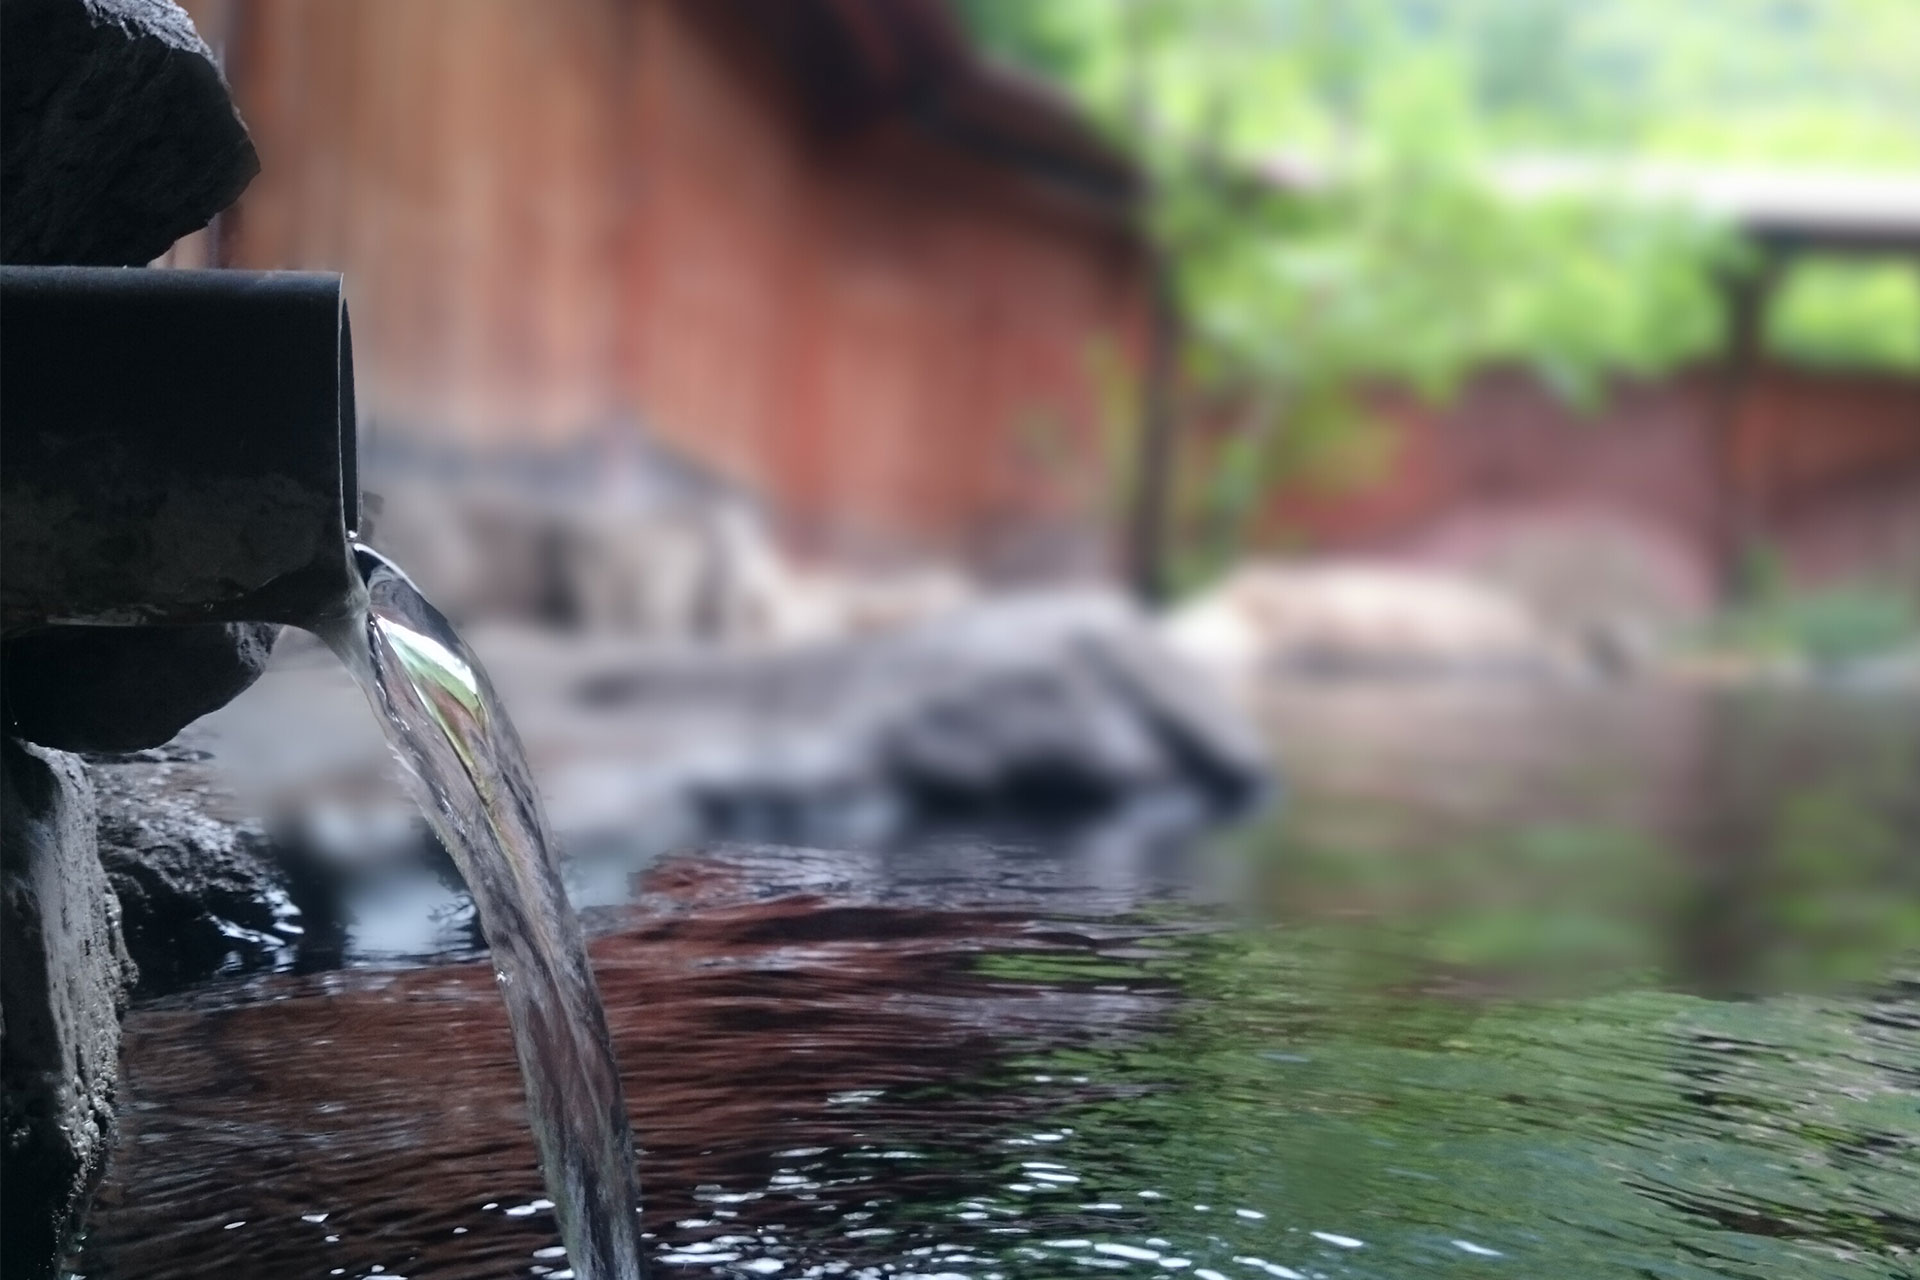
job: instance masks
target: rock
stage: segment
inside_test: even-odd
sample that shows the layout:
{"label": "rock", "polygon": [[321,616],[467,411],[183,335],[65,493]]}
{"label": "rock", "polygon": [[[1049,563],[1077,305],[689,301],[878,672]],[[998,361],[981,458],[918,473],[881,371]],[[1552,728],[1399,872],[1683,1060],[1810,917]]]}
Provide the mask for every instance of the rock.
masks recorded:
{"label": "rock", "polygon": [[186,14],[169,0],[8,0],[0,9],[0,260],[11,264],[142,265],[231,203],[259,169],[258,160],[217,67]]}
{"label": "rock", "polygon": [[[663,743],[643,767],[655,783],[644,790],[595,776],[574,781],[579,766],[546,770],[561,828],[579,829],[574,793],[613,800],[593,824],[612,832],[645,824],[645,813],[620,809],[621,794],[664,809],[680,794],[723,833],[789,841],[822,839],[821,809],[860,814],[869,841],[882,828],[963,815],[1017,820],[1089,814],[1155,791],[1193,790],[1221,810],[1237,809],[1263,794],[1270,777],[1264,746],[1233,709],[1214,699],[1204,680],[1169,654],[1140,613],[1114,594],[1086,590],[993,597],[914,627],[804,649],[752,654],[693,655],[597,674],[575,682],[574,699],[600,726],[616,719],[643,726]],[[607,732],[583,720],[555,727],[566,737]],[[597,767],[631,776],[634,765]],[[548,741],[544,725],[534,731],[537,747]]]}
{"label": "rock", "polygon": [[32,742],[68,751],[129,751],[162,745],[190,722],[230,701],[254,682],[264,669],[280,628],[271,624],[237,624],[161,628],[59,627],[10,638],[1,650],[0,697],[8,732]]}
{"label": "rock", "polygon": [[[0,7],[0,261],[8,264],[141,266],[232,202],[259,169],[257,158],[217,67],[184,11],[169,0],[9,0]],[[3,702],[10,733],[65,750],[126,750],[163,743],[186,723],[232,698],[258,677],[275,629],[245,625],[143,629],[69,629],[6,641]]]}
{"label": "rock", "polygon": [[1191,662],[1237,679],[1281,670],[1316,675],[1489,675],[1572,676],[1589,669],[1572,642],[1544,622],[1520,599],[1481,582],[1449,574],[1382,564],[1350,563],[1301,566],[1253,565],[1235,572],[1224,583],[1172,615],[1163,629],[1167,642]]}
{"label": "rock", "polygon": [[1241,711],[1227,702],[1206,676],[1174,651],[1143,619],[1120,636],[1092,650],[1091,659],[1155,738],[1175,773],[1212,800],[1224,812],[1236,812],[1261,800],[1273,781],[1273,767],[1267,743]]}
{"label": "rock", "polygon": [[118,1077],[119,1020],[135,970],[121,941],[118,906],[96,856],[93,793],[77,760],[7,739],[0,746],[0,908],[4,957],[0,964],[0,1094],[3,1104],[4,1201],[0,1214],[0,1272],[25,1280],[49,1275],[70,1241],[115,1139],[113,1097]]}
{"label": "rock", "polygon": [[1443,519],[1403,550],[1418,563],[1431,569],[1484,584],[1525,604],[1529,611],[1561,635],[1583,638],[1601,666],[1624,672],[1645,667],[1674,642],[1699,630],[1714,610],[1717,592],[1712,566],[1700,551],[1660,524],[1606,508],[1554,503],[1545,506],[1484,509],[1478,505]]}
{"label": "rock", "polygon": [[98,791],[98,855],[120,904],[126,946],[139,967],[142,991],[166,990],[220,971],[287,955],[302,932],[287,876],[262,829],[252,824],[222,821],[207,814],[190,796],[172,793],[139,777],[149,767],[139,764],[99,764],[93,769]]}
{"label": "rock", "polygon": [[1155,639],[1145,619],[1116,595],[1090,591],[1035,593],[992,599],[883,642],[898,650],[897,663],[918,669],[919,697],[895,702],[879,723],[880,757],[917,798],[1003,802],[1015,811],[1106,804],[1154,787],[1195,786],[1229,809],[1246,803],[1266,787],[1266,756],[1253,732]]}
{"label": "rock", "polygon": [[1023,801],[1023,807],[1047,810],[1110,801],[1133,785],[1145,785],[1164,771],[1165,759],[1146,726],[1107,696],[1092,672],[1075,667],[1052,669],[1038,663],[1028,668],[985,672],[951,691],[941,692],[885,730],[884,752],[892,771],[915,798],[935,806],[1001,797]]}

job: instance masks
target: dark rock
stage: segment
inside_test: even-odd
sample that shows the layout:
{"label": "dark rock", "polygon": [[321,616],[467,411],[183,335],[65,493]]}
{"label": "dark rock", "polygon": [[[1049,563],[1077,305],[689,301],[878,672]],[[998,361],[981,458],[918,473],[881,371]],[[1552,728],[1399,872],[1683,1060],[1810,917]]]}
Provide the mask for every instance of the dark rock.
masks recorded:
{"label": "dark rock", "polygon": [[139,265],[148,262],[231,203],[259,169],[257,157],[212,57],[184,12],[169,0],[8,0],[0,9],[0,262],[33,265]]}
{"label": "dark rock", "polygon": [[1116,597],[1088,592],[1041,594],[990,601],[898,637],[886,713],[878,723],[877,756],[916,801],[938,808],[997,806],[1016,813],[1036,814],[1103,807],[1156,788],[1197,788],[1228,812],[1255,800],[1268,786],[1269,766],[1259,741],[1238,715],[1208,697],[1204,685],[1160,646],[1142,617]]}
{"label": "dark rock", "polygon": [[39,744],[72,751],[125,752],[162,745],[188,723],[221,706],[249,687],[264,669],[279,629],[273,624],[240,623],[214,626],[130,628],[108,627],[58,627],[11,638],[0,649],[0,699],[8,732]]}
{"label": "dark rock", "polygon": [[1101,687],[1086,668],[1063,653],[1041,653],[1029,664],[1001,670],[988,665],[958,688],[901,717],[888,731],[884,751],[896,777],[913,795],[936,808],[1004,798],[1017,809],[1045,812],[1111,803],[1131,789],[1163,780],[1166,760],[1138,717]]}
{"label": "dark rock", "polygon": [[[258,161],[217,67],[186,14],[170,0],[7,0],[0,8],[0,260],[9,264],[140,266],[232,202],[258,170]],[[8,730],[37,743],[69,750],[127,750],[161,744],[186,723],[232,698],[255,679],[272,644],[273,628],[209,626],[167,629],[74,629],[8,640],[4,650],[4,704]]]}
{"label": "dark rock", "polygon": [[1267,745],[1243,714],[1226,704],[1206,681],[1143,626],[1124,628],[1083,647],[1084,658],[1117,702],[1137,718],[1141,730],[1152,738],[1173,771],[1208,796],[1223,815],[1238,813],[1268,799],[1274,784],[1274,767]]}
{"label": "dark rock", "polygon": [[79,763],[71,757],[8,740],[0,744],[0,1041],[1,1149],[5,1195],[0,1204],[0,1273],[25,1280],[52,1275],[104,1167],[115,1136],[113,1097],[118,1077],[119,1019],[135,972],[121,941],[118,906],[96,856],[93,794]]}
{"label": "dark rock", "polygon": [[[688,799],[686,839],[701,825],[731,836],[787,841],[848,839],[818,820],[826,810],[854,817],[869,841],[878,827],[959,817],[1015,820],[1088,816],[1156,792],[1192,791],[1224,818],[1265,797],[1273,774],[1264,744],[1236,711],[1214,698],[1205,682],[1165,649],[1146,617],[1115,595],[1091,590],[992,598],[910,629],[799,650],[766,654],[706,655],[592,674],[574,682],[572,704],[587,718],[634,716],[663,745],[645,764],[649,787],[628,787],[629,808],[585,771],[578,786],[564,766],[546,773],[557,822],[565,831],[651,829],[647,808],[670,811],[677,795]],[[570,802],[576,794],[590,799],[591,815]]]}
{"label": "dark rock", "polygon": [[97,765],[93,773],[98,789],[99,858],[120,904],[126,946],[139,966],[141,992],[163,991],[215,973],[288,956],[302,929],[286,875],[261,827],[213,818],[189,795],[172,792],[142,776],[153,771],[140,765]]}

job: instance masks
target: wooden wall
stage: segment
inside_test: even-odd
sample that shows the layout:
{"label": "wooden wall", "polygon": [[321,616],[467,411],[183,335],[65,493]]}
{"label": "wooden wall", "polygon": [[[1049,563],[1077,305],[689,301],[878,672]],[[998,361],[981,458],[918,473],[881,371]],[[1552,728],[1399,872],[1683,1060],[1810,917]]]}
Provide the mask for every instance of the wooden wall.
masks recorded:
{"label": "wooden wall", "polygon": [[1920,592],[1920,378],[1766,367],[1756,370],[1736,405],[1719,370],[1699,369],[1651,382],[1623,385],[1594,413],[1579,413],[1520,371],[1490,371],[1472,380],[1455,402],[1441,409],[1398,394],[1378,398],[1388,437],[1380,470],[1348,488],[1295,489],[1275,495],[1265,535],[1276,542],[1334,551],[1413,555],[1447,525],[1525,514],[1529,529],[1549,528],[1557,512],[1572,524],[1601,511],[1662,542],[1706,590],[1723,574],[1724,538],[1736,503],[1752,537],[1782,554],[1786,567],[1807,581],[1895,575]]}
{"label": "wooden wall", "polygon": [[[363,403],[381,431],[408,432],[475,450],[550,449],[636,426],[766,498],[799,548],[857,555],[949,553],[988,567],[1031,554],[1059,529],[1098,543],[1097,505],[1112,494],[1103,472],[1095,351],[1139,352],[1142,276],[1133,239],[1115,221],[892,117],[829,136],[810,124],[805,66],[753,24],[751,6],[671,0],[187,0],[204,34],[221,49],[265,169],[217,231],[215,250],[183,245],[180,256],[250,267],[331,267],[348,273]],[[1626,389],[1597,420],[1573,416],[1527,379],[1491,372],[1444,412],[1390,396],[1395,435],[1386,471],[1358,490],[1279,494],[1270,531],[1281,542],[1390,552],[1455,513],[1520,505],[1606,506],[1707,556],[1730,493],[1755,506],[1766,532],[1844,549],[1812,557],[1822,565],[1850,563],[1858,538],[1833,539],[1860,484],[1898,485],[1920,465],[1920,405],[1915,383],[1761,370],[1726,449],[1715,443],[1723,405],[1711,372]]]}
{"label": "wooden wall", "polygon": [[[1129,351],[1137,340],[1139,270],[1131,237],[1110,218],[1054,200],[1028,178],[887,120],[830,140],[810,128],[795,65],[775,47],[692,0],[189,0],[201,29],[222,51],[265,170],[218,230],[219,258],[231,266],[336,268],[347,272],[364,404],[381,425],[483,448],[560,445],[618,424],[635,424],[763,495],[805,543],[825,548],[909,546],[976,556],[1013,523],[1070,520],[1088,503],[1097,409],[1091,358],[1101,345]],[[1044,456],[1080,459],[1070,467],[1037,463],[1033,434],[1047,434]]]}

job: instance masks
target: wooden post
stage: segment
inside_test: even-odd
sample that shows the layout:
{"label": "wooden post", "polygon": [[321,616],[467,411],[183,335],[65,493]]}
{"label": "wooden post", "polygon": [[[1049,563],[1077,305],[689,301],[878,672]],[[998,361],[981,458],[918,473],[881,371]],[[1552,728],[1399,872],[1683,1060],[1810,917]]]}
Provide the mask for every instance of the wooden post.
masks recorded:
{"label": "wooden post", "polygon": [[[1176,336],[1171,271],[1166,248],[1152,240],[1149,233],[1145,249],[1148,278],[1148,312],[1138,440],[1129,515],[1128,568],[1133,590],[1142,604],[1152,609],[1165,603],[1169,592],[1165,559],[1175,451],[1173,393]],[[1146,79],[1151,46],[1143,3],[1127,7],[1124,26],[1126,68],[1125,107],[1134,139],[1143,140],[1150,136],[1151,116]],[[1143,211],[1155,199],[1154,180],[1149,176],[1143,195]]]}
{"label": "wooden post", "polygon": [[1716,567],[1723,601],[1749,596],[1757,584],[1752,579],[1752,556],[1759,549],[1763,528],[1766,437],[1749,431],[1749,401],[1754,379],[1762,364],[1766,309],[1779,278],[1781,263],[1775,251],[1762,247],[1764,257],[1756,268],[1727,275],[1724,286],[1728,317],[1728,347],[1714,433],[1715,469],[1718,485],[1715,542]]}
{"label": "wooden post", "polygon": [[1129,516],[1129,577],[1137,597],[1150,608],[1165,603],[1169,592],[1166,557],[1170,501],[1174,478],[1176,424],[1173,400],[1177,335],[1169,269],[1158,247],[1149,249],[1149,313],[1139,432]]}

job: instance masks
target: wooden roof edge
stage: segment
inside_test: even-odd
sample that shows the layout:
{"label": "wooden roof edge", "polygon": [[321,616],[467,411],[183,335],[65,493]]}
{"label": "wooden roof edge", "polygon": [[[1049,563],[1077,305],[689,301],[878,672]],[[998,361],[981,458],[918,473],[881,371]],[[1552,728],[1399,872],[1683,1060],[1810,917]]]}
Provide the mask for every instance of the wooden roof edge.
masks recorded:
{"label": "wooden roof edge", "polygon": [[[789,0],[796,10],[832,32],[833,63],[853,70],[858,83],[806,85],[830,99],[828,111],[842,121],[862,121],[880,114],[899,114],[990,161],[1032,171],[1107,203],[1131,207],[1142,185],[1132,158],[1104,138],[1066,94],[1043,79],[994,60],[978,48],[946,0]],[[827,59],[799,59],[802,80],[831,75]]]}

